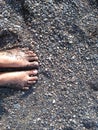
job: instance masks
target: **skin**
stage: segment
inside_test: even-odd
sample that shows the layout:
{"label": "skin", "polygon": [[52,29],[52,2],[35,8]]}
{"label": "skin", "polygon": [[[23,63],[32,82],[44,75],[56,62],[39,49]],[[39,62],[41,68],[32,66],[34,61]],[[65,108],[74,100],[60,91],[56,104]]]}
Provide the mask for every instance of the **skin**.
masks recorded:
{"label": "skin", "polygon": [[0,67],[5,68],[5,67],[9,68],[9,67],[13,68],[18,67],[16,68],[21,67],[34,67],[38,66],[38,58],[34,52],[29,50],[25,48],[24,49],[16,48],[17,49],[12,49],[5,51],[0,51]]}
{"label": "skin", "polygon": [[37,76],[38,70],[33,68],[38,67],[38,58],[34,52],[29,50],[25,48],[24,48],[21,50],[18,48],[15,49],[11,49],[6,51],[1,51],[0,54],[0,67],[2,71],[2,68],[17,68],[26,67],[30,67],[33,69],[22,71],[24,70],[19,71],[7,72],[0,72],[0,87],[6,86],[6,87],[22,89],[22,90],[26,90],[30,88],[29,87],[33,84],[37,82],[38,78]]}
{"label": "skin", "polygon": [[1,73],[0,76],[0,86],[6,86],[7,87],[20,89],[25,90],[29,89],[29,88],[32,84],[36,83],[36,82],[38,79],[38,77],[36,76],[38,72],[36,71],[38,70],[31,70],[29,71],[23,71],[15,72]]}

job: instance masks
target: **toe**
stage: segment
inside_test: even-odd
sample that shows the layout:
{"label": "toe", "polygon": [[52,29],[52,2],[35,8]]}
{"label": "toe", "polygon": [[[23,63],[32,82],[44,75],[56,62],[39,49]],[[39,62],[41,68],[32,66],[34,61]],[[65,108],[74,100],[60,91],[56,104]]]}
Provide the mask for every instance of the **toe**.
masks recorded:
{"label": "toe", "polygon": [[34,61],[38,61],[38,57],[36,56],[29,56],[28,58],[30,62]]}
{"label": "toe", "polygon": [[25,52],[29,51],[29,48],[25,47],[23,48],[19,48],[23,51],[27,51]]}
{"label": "toe", "polygon": [[25,53],[29,56],[36,56],[36,54],[32,51],[26,51]]}
{"label": "toe", "polygon": [[38,61],[34,61],[30,62],[28,60],[26,67],[33,68],[33,69],[36,68],[34,69],[38,68],[39,64],[38,65]]}
{"label": "toe", "polygon": [[32,76],[34,77],[29,77],[29,81],[37,81],[38,79],[38,77],[36,76]]}
{"label": "toe", "polygon": [[38,67],[38,62],[36,61],[32,62],[31,61],[31,66],[34,67]]}
{"label": "toe", "polygon": [[26,84],[30,85],[36,83],[36,81],[28,81],[28,83]]}
{"label": "toe", "polygon": [[38,70],[31,70],[33,71],[29,71],[29,76],[33,76],[38,74]]}
{"label": "toe", "polygon": [[28,90],[30,88],[26,86],[26,87],[21,88],[24,90]]}

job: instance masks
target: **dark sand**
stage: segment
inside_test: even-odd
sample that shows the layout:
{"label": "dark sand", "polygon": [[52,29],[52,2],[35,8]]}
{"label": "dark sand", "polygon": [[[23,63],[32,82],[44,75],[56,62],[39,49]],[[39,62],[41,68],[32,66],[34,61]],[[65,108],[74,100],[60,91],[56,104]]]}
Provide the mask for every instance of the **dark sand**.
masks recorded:
{"label": "dark sand", "polygon": [[39,70],[39,79],[37,84],[33,85],[31,89],[25,92],[19,91],[15,91],[11,89],[0,89],[0,130],[98,130],[98,4],[97,0],[0,0],[0,47],[5,49],[9,47],[17,45],[24,46],[28,46],[34,50],[38,54],[40,63]]}

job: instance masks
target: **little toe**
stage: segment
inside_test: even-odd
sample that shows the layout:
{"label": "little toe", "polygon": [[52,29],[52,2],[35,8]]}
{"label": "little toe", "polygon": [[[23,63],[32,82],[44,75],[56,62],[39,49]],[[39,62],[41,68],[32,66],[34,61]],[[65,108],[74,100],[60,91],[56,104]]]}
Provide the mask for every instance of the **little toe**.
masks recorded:
{"label": "little toe", "polygon": [[29,48],[25,47],[23,48],[19,48],[23,51],[29,51]]}
{"label": "little toe", "polygon": [[34,55],[36,54],[32,51],[26,51],[25,53],[29,55],[34,54]]}
{"label": "little toe", "polygon": [[26,87],[21,88],[24,90],[28,90],[30,88],[26,86]]}

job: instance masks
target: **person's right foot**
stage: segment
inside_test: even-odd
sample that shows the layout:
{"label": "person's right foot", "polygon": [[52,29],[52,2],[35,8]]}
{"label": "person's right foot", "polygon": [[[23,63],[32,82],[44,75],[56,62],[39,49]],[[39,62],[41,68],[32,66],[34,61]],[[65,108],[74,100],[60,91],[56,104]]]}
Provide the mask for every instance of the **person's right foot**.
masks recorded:
{"label": "person's right foot", "polygon": [[38,72],[36,71],[38,70],[32,70],[28,71],[22,71],[14,72],[0,73],[0,86],[2,87],[6,87],[20,89],[25,90],[29,89],[29,88],[32,84],[36,83],[36,82],[38,78],[37,76],[36,76]]}
{"label": "person's right foot", "polygon": [[7,68],[12,67],[10,68],[23,67],[29,67],[33,68],[34,67],[38,67],[38,58],[34,52],[29,50],[30,49],[24,48],[15,48],[17,49],[12,49],[4,51],[0,51],[0,68],[5,68],[5,67]]}

